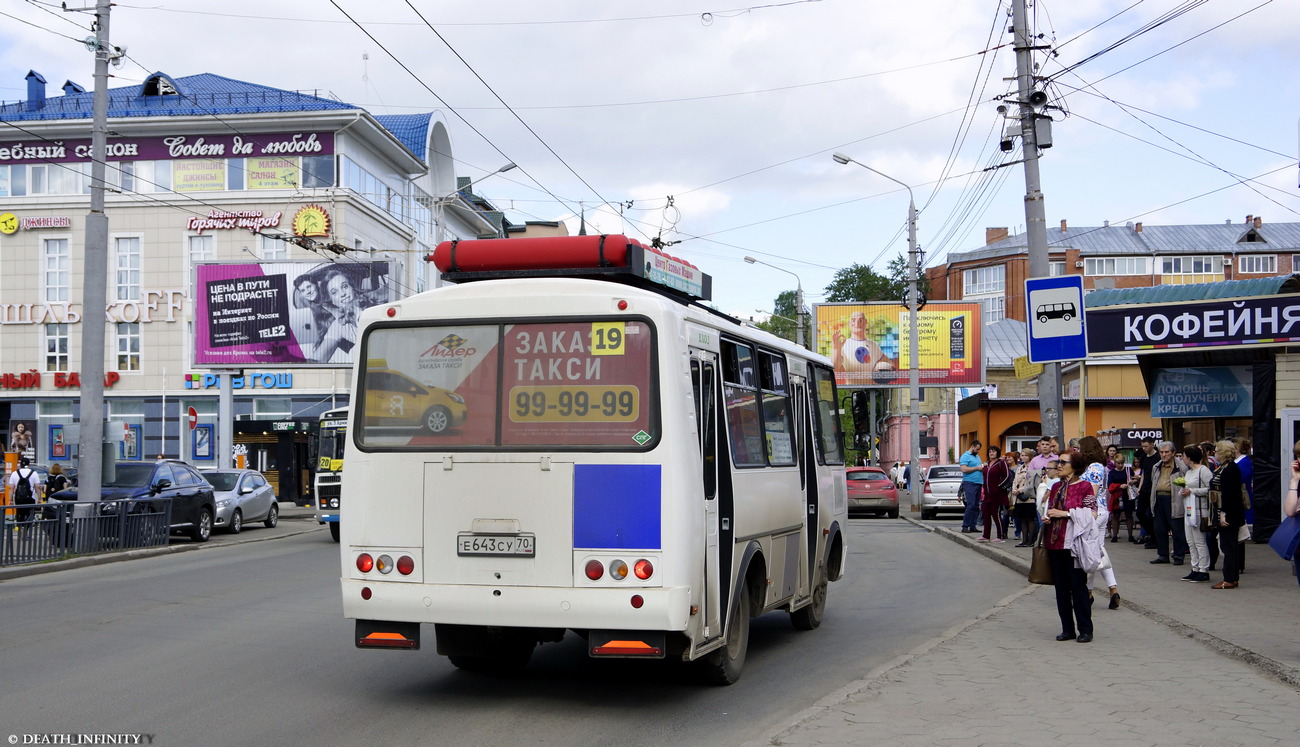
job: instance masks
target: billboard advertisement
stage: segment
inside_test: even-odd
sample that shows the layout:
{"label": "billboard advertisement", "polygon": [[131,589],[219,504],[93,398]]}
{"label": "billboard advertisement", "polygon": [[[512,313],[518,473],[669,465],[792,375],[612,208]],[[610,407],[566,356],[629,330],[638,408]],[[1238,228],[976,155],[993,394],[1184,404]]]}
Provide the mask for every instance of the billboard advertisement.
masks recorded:
{"label": "billboard advertisement", "polygon": [[[838,387],[905,387],[909,386],[910,353],[910,314],[905,306],[889,303],[814,305],[816,324],[815,350],[832,360]],[[931,301],[918,313],[919,339],[918,379],[922,387],[957,387],[981,385],[984,380],[982,343],[980,333],[981,307],[979,303]]]}
{"label": "billboard advertisement", "polygon": [[257,365],[294,365],[351,366],[357,337],[357,318],[364,308],[396,300],[388,275],[388,262],[315,262],[287,261],[256,264],[197,264],[195,270],[195,367],[226,367]]}

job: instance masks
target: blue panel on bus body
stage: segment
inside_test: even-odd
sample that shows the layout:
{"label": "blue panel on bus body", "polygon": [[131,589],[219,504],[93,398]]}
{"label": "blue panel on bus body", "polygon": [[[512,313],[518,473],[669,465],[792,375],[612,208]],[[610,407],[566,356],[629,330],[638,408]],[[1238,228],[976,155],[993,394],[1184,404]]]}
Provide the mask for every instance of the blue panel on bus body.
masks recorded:
{"label": "blue panel on bus body", "polygon": [[661,549],[661,465],[578,465],[574,467],[574,547],[585,549]]}

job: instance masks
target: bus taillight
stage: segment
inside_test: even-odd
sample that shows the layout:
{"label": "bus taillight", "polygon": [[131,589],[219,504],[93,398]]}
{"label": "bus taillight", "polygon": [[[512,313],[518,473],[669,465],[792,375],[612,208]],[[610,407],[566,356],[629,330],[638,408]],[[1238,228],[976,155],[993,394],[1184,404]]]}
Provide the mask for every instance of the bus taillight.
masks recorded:
{"label": "bus taillight", "polygon": [[628,571],[628,566],[623,560],[614,560],[609,563],[609,569],[610,577],[614,580],[622,580],[627,577]]}
{"label": "bus taillight", "polygon": [[361,553],[356,560],[356,566],[359,571],[363,573],[369,573],[374,567],[374,559],[369,553]]}
{"label": "bus taillight", "polygon": [[648,579],[652,576],[654,571],[653,565],[649,560],[641,559],[634,564],[634,573],[638,579],[644,580]]}
{"label": "bus taillight", "polygon": [[379,557],[376,563],[376,567],[379,572],[386,575],[392,571],[394,564],[391,556],[385,554]]}
{"label": "bus taillight", "polygon": [[409,575],[413,572],[415,563],[412,557],[408,555],[402,555],[397,562],[397,569],[401,575]]}
{"label": "bus taillight", "polygon": [[585,574],[590,580],[595,581],[600,579],[604,573],[604,566],[599,560],[591,559],[585,565]]}

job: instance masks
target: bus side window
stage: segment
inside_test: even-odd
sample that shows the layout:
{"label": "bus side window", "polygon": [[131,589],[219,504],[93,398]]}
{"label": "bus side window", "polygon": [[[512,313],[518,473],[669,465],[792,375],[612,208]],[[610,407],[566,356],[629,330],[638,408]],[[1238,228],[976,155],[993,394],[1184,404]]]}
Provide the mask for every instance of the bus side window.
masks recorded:
{"label": "bus side window", "polygon": [[701,446],[704,494],[707,501],[716,497],[716,370],[713,364],[692,359],[691,366],[693,389],[697,418],[697,431]]}
{"label": "bus side window", "polygon": [[818,458],[822,464],[843,464],[842,442],[833,371],[821,366],[810,367],[813,377],[813,397],[816,404],[815,411],[814,430],[818,447]]}
{"label": "bus side window", "polygon": [[724,370],[724,394],[732,461],[737,466],[766,466],[762,419],[759,409],[753,350],[750,346],[723,340],[722,347]]}
{"label": "bus side window", "polygon": [[771,465],[793,465],[795,461],[793,418],[784,359],[770,353],[760,353],[763,421],[768,460]]}

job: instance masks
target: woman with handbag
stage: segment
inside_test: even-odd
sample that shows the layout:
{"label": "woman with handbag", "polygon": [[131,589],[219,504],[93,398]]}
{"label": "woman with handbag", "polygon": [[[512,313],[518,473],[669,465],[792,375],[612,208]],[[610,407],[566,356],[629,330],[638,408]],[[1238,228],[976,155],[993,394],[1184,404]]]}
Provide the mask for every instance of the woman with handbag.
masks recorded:
{"label": "woman with handbag", "polygon": [[1122,518],[1127,527],[1129,541],[1134,542],[1134,501],[1130,484],[1133,476],[1132,469],[1127,463],[1127,458],[1123,452],[1118,452],[1114,458],[1114,466],[1110,469],[1107,479],[1109,498],[1110,527],[1109,531],[1112,542],[1118,542],[1118,533]]}
{"label": "woman with handbag", "polygon": [[1055,637],[1057,641],[1076,640],[1084,644],[1093,640],[1093,625],[1087,585],[1088,574],[1081,568],[1076,566],[1075,558],[1066,543],[1067,526],[1071,520],[1071,510],[1082,509],[1096,513],[1096,492],[1094,486],[1080,477],[1089,465],[1084,456],[1077,451],[1061,457],[1058,467],[1060,481],[1052,487],[1046,518],[1051,522],[1043,527],[1044,545],[1048,551],[1056,595],[1057,609],[1063,631]]}
{"label": "woman with handbag", "polygon": [[1184,530],[1188,545],[1192,570],[1183,580],[1195,583],[1209,581],[1210,555],[1206,531],[1214,517],[1208,502],[1208,494],[1214,473],[1204,464],[1205,458],[1204,452],[1197,446],[1189,445],[1182,450],[1189,470],[1184,475],[1185,483],[1179,491],[1184,503]]}
{"label": "woman with handbag", "polygon": [[1036,498],[1037,482],[1043,478],[1029,469],[1029,463],[1035,454],[1035,450],[1026,448],[1021,451],[1021,461],[1016,470],[1016,475],[1012,491],[1014,501],[1013,512],[1020,541],[1015,547],[1033,547],[1037,538],[1037,511]]}
{"label": "woman with handbag", "polygon": [[1211,503],[1217,498],[1217,519],[1222,565],[1223,580],[1210,587],[1217,590],[1235,589],[1239,587],[1239,567],[1240,557],[1238,532],[1245,523],[1245,508],[1241,499],[1242,489],[1241,471],[1234,460],[1237,454],[1236,447],[1231,441],[1222,440],[1215,443],[1215,452],[1221,466],[1214,472],[1210,486]]}

